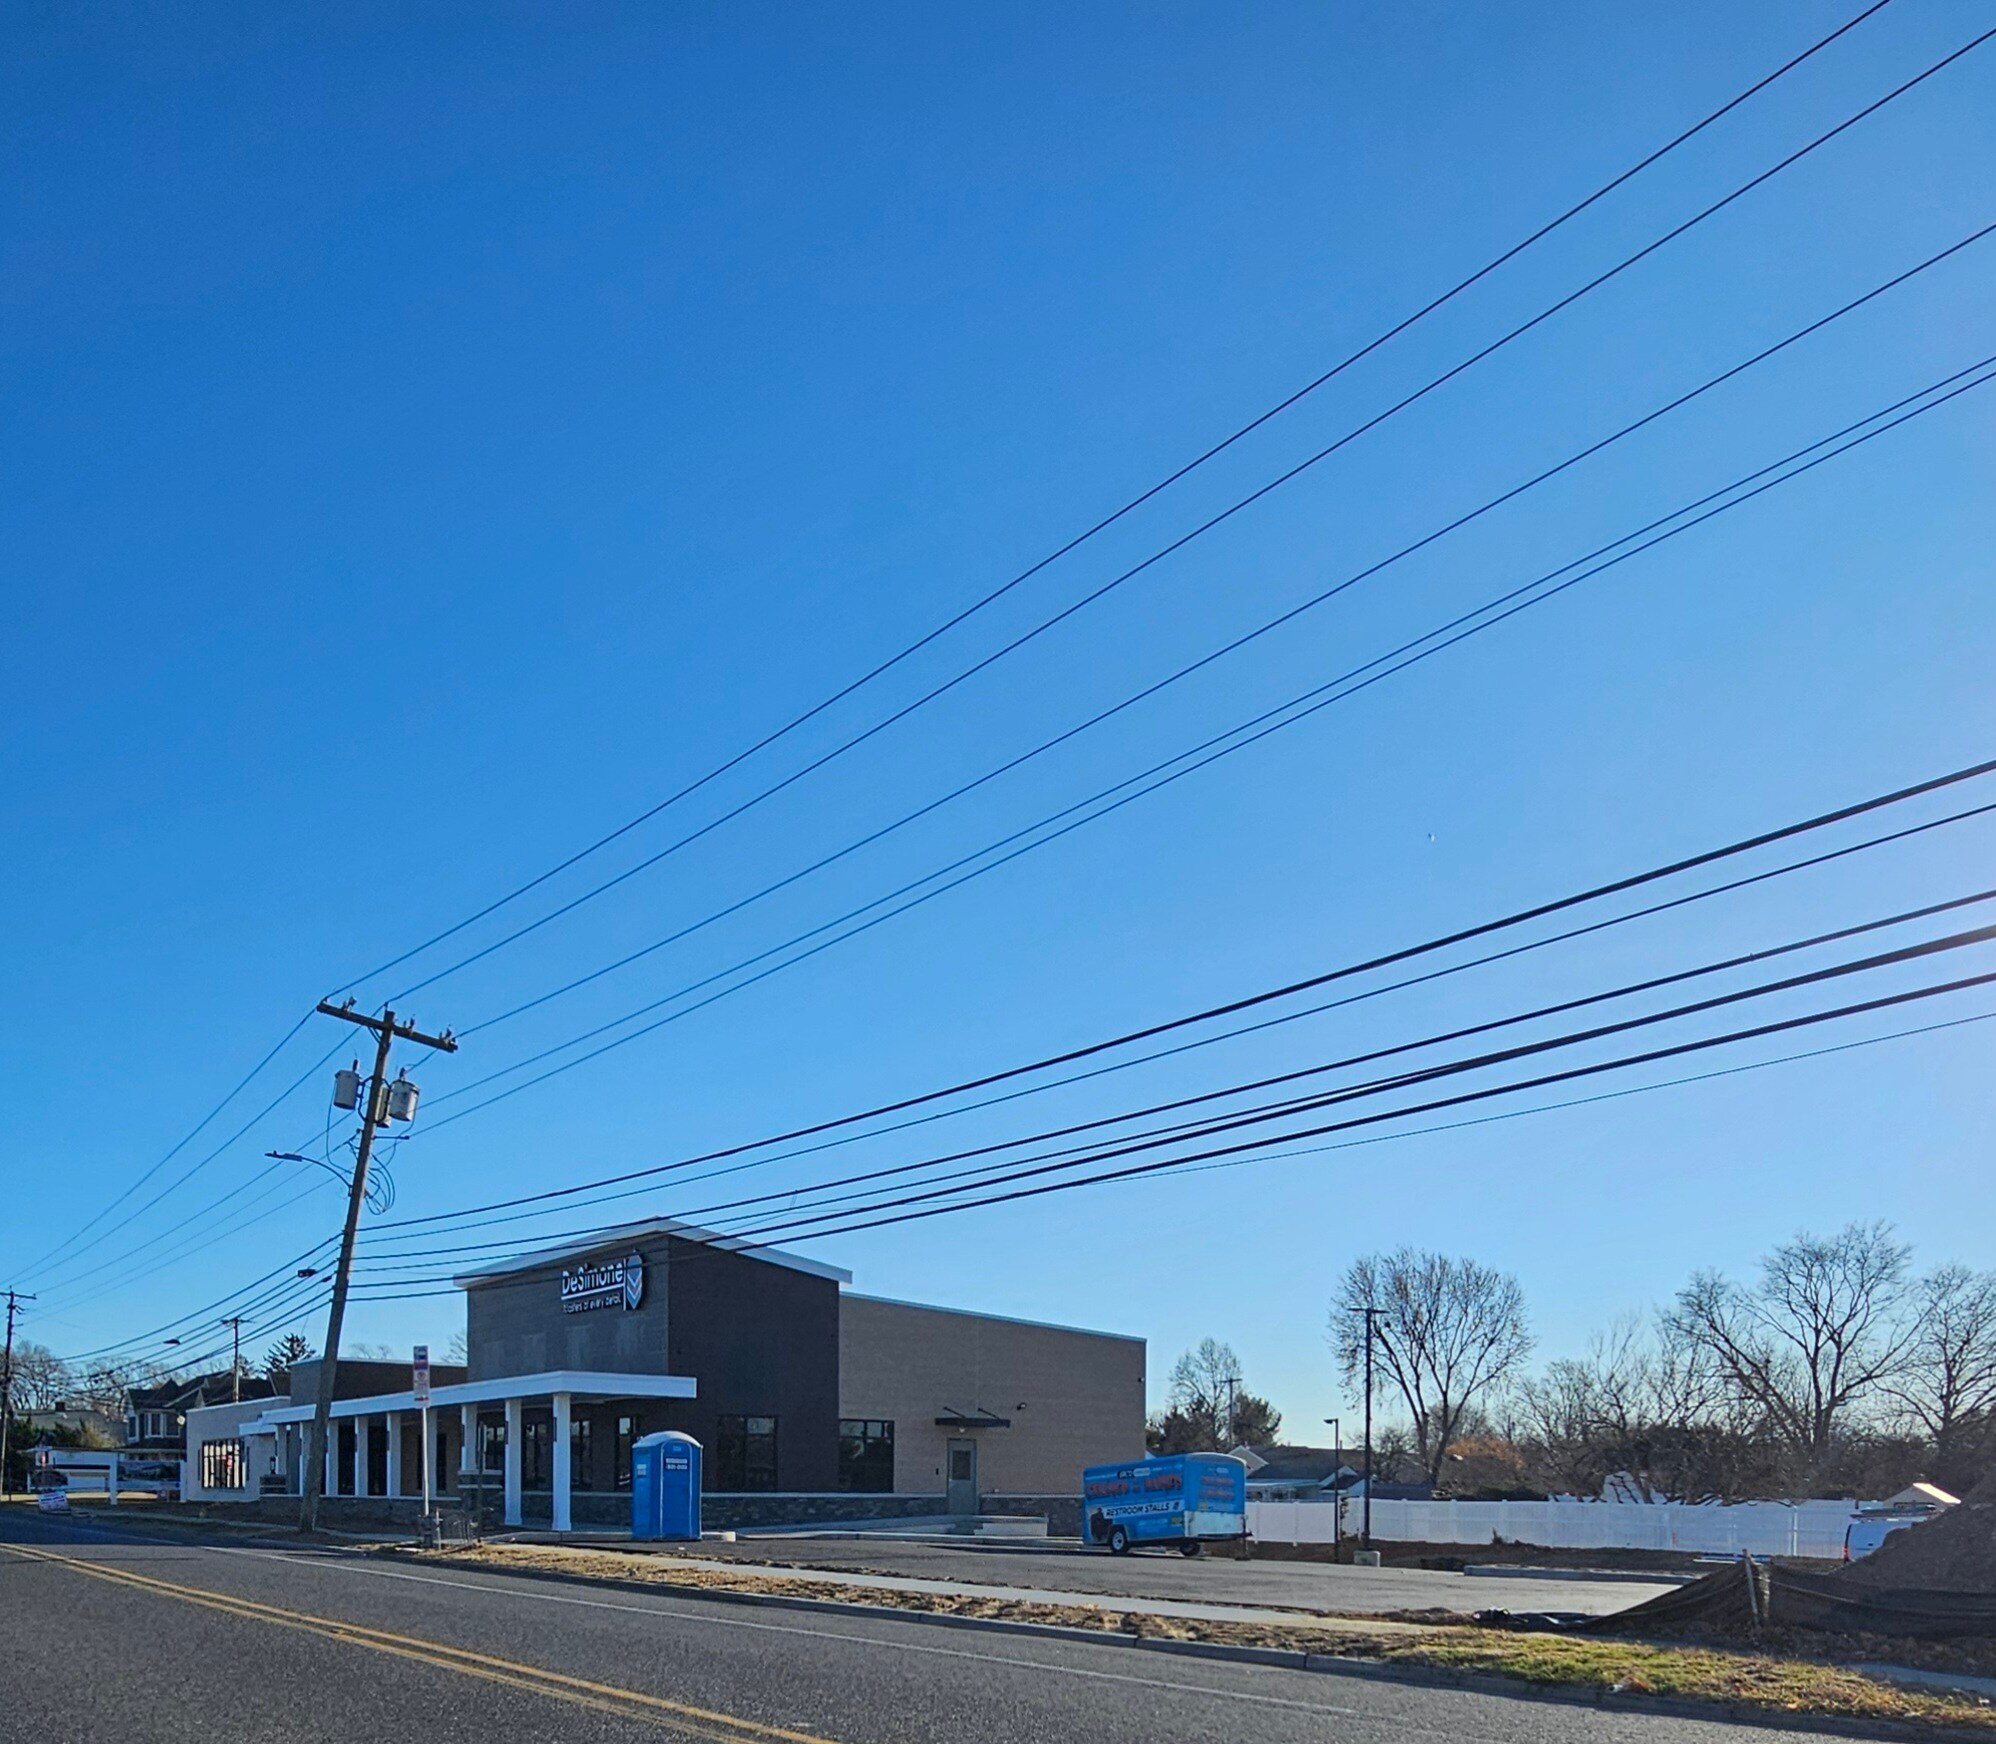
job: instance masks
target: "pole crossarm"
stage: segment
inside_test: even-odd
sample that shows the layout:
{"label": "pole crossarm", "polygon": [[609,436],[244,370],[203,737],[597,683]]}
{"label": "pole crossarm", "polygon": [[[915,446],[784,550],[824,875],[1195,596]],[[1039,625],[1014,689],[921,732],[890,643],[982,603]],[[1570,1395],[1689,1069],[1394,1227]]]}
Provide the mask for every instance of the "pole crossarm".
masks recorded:
{"label": "pole crossarm", "polygon": [[377,1017],[360,1011],[351,1001],[337,1006],[321,1000],[315,1010],[320,1014],[335,1017],[374,1031],[379,1036],[385,1034],[396,1039],[408,1040],[446,1052],[456,1052],[459,1043],[449,1030],[433,1036],[417,1030],[411,1025],[398,1022],[393,1012],[386,1012]]}

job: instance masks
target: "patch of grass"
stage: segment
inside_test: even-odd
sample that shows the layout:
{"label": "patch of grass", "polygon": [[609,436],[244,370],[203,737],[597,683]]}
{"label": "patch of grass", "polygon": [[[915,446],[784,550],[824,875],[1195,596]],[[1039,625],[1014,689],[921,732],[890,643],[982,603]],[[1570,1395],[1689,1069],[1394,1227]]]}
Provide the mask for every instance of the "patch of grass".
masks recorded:
{"label": "patch of grass", "polygon": [[1587,1688],[1765,1708],[1789,1713],[1916,1721],[1996,1733],[1996,1709],[1969,1699],[1911,1691],[1851,1670],[1813,1662],[1704,1647],[1667,1646],[1590,1637],[1500,1633],[1451,1628],[1408,1643],[1382,1643],[1379,1658],[1505,1676],[1543,1685]]}

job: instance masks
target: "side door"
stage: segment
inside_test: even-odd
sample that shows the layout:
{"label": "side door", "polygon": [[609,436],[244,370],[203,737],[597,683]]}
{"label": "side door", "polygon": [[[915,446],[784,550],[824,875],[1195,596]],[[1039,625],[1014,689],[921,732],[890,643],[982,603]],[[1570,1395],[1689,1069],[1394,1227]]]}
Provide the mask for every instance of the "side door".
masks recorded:
{"label": "side door", "polygon": [[951,1514],[971,1515],[978,1512],[977,1444],[973,1439],[951,1439],[946,1446],[946,1507]]}

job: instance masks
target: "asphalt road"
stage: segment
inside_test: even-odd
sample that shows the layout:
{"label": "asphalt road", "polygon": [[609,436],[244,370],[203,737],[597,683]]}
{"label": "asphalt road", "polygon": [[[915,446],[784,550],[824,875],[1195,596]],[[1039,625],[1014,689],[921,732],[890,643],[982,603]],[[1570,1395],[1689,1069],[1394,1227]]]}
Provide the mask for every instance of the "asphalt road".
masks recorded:
{"label": "asphalt road", "polygon": [[699,1553],[719,1559],[818,1570],[844,1569],[987,1586],[996,1585],[1118,1597],[1138,1597],[1344,1613],[1382,1613],[1420,1609],[1607,1612],[1624,1609],[1682,1583],[1576,1580],[1526,1576],[1476,1576],[1421,1569],[1356,1567],[1292,1561],[1247,1562],[1211,1557],[1189,1559],[1173,1553],[1141,1553],[1119,1558],[1095,1549],[1012,1551],[879,1541],[746,1539],[733,1545],[705,1544]]}
{"label": "asphalt road", "polygon": [[1252,1735],[1261,1744],[1434,1744],[1761,1744],[1766,1735],[1747,1728],[1160,1655],[997,1633],[607,1591],[455,1570],[391,1567],[348,1553],[156,1542],[7,1509],[0,1516],[0,1739],[9,1744],[319,1744],[409,1738],[436,1744],[553,1739],[572,1744],[689,1737],[739,1744],[916,1744],[970,1739],[1010,1744],[1204,1744],[1218,1736]]}

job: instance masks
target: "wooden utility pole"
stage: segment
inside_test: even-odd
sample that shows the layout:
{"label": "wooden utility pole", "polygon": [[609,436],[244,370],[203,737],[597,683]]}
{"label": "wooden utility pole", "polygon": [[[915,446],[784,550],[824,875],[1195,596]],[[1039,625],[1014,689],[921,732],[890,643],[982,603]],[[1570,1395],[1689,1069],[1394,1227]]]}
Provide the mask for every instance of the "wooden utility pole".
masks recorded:
{"label": "wooden utility pole", "polygon": [[1361,1310],[1365,1320],[1364,1383],[1364,1445],[1365,1487],[1362,1524],[1362,1545],[1367,1552],[1372,1549],[1372,1510],[1374,1475],[1372,1429],[1373,1399],[1373,1356],[1374,1322],[1385,1310],[1368,1305]]}
{"label": "wooden utility pole", "polygon": [[318,1370],[318,1388],[301,1477],[300,1530],[316,1531],[318,1504],[324,1483],[327,1445],[339,1347],[360,1210],[364,1200],[368,1168],[376,1130],[389,1122],[387,1068],[392,1044],[397,1038],[452,1053],[458,1045],[448,1031],[440,1036],[427,1035],[397,1021],[393,1011],[385,1011],[378,1017],[366,1015],[349,1004],[337,1007],[321,1001],[316,1011],[373,1030],[377,1041],[373,1076],[362,1086],[362,1125],[330,1307],[327,1335]]}
{"label": "wooden utility pole", "polygon": [[12,1385],[12,1359],[15,1327],[20,1301],[32,1301],[36,1297],[8,1289],[4,1357],[0,1359],[0,1496],[11,1496],[11,1484],[7,1474],[7,1459],[11,1421]]}
{"label": "wooden utility pole", "polygon": [[238,1315],[224,1318],[222,1323],[232,1328],[232,1362],[231,1367],[232,1403],[239,1404],[241,1400],[241,1365],[240,1344],[242,1316]]}

